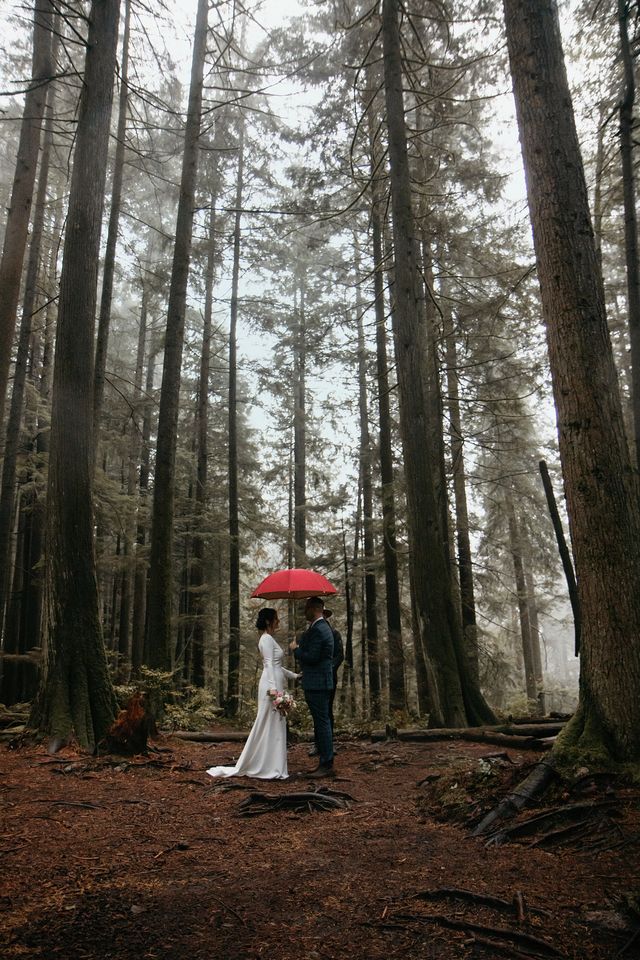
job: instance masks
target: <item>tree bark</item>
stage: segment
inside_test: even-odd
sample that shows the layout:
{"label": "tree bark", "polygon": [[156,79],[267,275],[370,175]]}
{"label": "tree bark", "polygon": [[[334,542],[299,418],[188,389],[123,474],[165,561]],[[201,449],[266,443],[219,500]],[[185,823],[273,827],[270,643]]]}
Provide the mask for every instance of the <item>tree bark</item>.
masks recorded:
{"label": "tree bark", "polygon": [[[119,678],[122,683],[129,680],[135,659],[135,670],[139,671],[141,658],[134,656],[135,590],[136,577],[139,560],[135,542],[137,529],[137,516],[140,504],[136,502],[141,445],[141,432],[138,420],[142,403],[142,386],[145,350],[147,337],[148,296],[147,285],[143,283],[133,388],[132,408],[138,415],[132,417],[130,441],[128,454],[126,491],[128,504],[124,524],[123,569],[120,611],[119,644]],[[98,421],[94,422],[98,430]]]}
{"label": "tree bark", "polygon": [[546,712],[546,698],[544,686],[544,673],[542,660],[541,639],[539,623],[539,613],[534,580],[531,568],[531,548],[529,543],[527,551],[527,563],[525,567],[525,576],[529,614],[531,646],[537,701],[537,715],[544,716]]}
{"label": "tree bark", "polygon": [[633,151],[635,88],[635,65],[628,32],[628,25],[631,4],[629,0],[617,0],[617,8],[621,55],[624,74],[624,87],[619,106],[619,122],[625,230],[625,248],[629,337],[631,350],[631,387],[634,433],[634,441],[636,466],[640,466],[640,266],[638,256],[638,237],[635,194],[636,194]]}
{"label": "tree bark", "polygon": [[[384,289],[384,271],[381,191],[379,181],[381,161],[380,150],[375,134],[376,123],[371,103],[367,115],[371,177],[371,237],[374,271],[373,277],[376,326],[376,365],[379,423],[380,471],[383,530],[383,549],[386,593],[385,604],[387,623],[389,676],[389,710],[403,712],[407,708],[398,565],[396,533],[394,477],[391,424],[389,374]],[[372,82],[367,85],[372,90]]]}
{"label": "tree bark", "polygon": [[17,159],[0,263],[0,426],[3,421],[24,255],[26,247],[31,207],[46,102],[47,84],[53,73],[51,54],[52,35],[51,26],[54,7],[50,0],[35,0],[34,7],[31,82],[26,94],[21,125]]}
{"label": "tree bark", "polygon": [[172,666],[172,599],[174,591],[172,554],[175,466],[179,405],[180,381],[183,345],[187,287],[190,265],[202,105],[203,72],[207,41],[208,0],[198,0],[182,170],[174,252],[168,306],[156,453],[147,618],[148,664],[153,668],[168,671]]}
{"label": "tree bark", "polygon": [[631,761],[640,759],[640,576],[640,497],[624,431],[622,410],[606,317],[604,292],[590,220],[587,193],[563,55],[556,4],[551,0],[504,0],[506,32],[530,208],[557,417],[560,450],[580,603],[583,619],[579,709],[562,735],[558,748]]}
{"label": "tree bark", "polygon": [[241,242],[241,215],[244,169],[244,122],[241,118],[241,123],[236,185],[232,283],[230,310],[229,353],[229,450],[228,473],[229,521],[229,638],[226,712],[229,717],[235,716],[239,710],[240,688],[240,567],[238,469],[237,381],[237,331],[238,297]]}
{"label": "tree bark", "polygon": [[120,72],[120,87],[118,121],[116,136],[116,147],[113,168],[111,203],[103,268],[102,286],[95,354],[94,389],[94,413],[96,446],[99,440],[100,420],[103,403],[106,365],[116,258],[116,253],[121,207],[122,191],[125,160],[125,144],[128,102],[128,73],[131,0],[124,0],[124,26]]}
{"label": "tree bark", "polygon": [[49,101],[45,108],[46,119],[33,220],[23,298],[20,330],[7,428],[0,491],[0,635],[4,640],[5,652],[12,652],[13,639],[3,633],[4,611],[10,579],[11,527],[14,510],[16,475],[28,364],[36,299],[38,274],[40,267],[42,239],[44,229],[52,140],[52,99],[56,85],[50,84],[45,89],[45,96]]}
{"label": "tree bark", "polygon": [[574,619],[574,655],[578,656],[580,649],[581,619],[580,606],[577,587],[571,554],[566,541],[546,461],[539,461],[539,467],[554,531],[564,572]]}
{"label": "tree bark", "polygon": [[46,642],[46,661],[43,683],[33,714],[38,727],[65,741],[73,731],[84,748],[94,749],[112,723],[116,706],[108,671],[100,623],[95,565],[92,487],[93,455],[92,405],[94,320],[97,292],[97,277],[118,29],[119,0],[94,0],[91,7],[83,88],[81,96],[64,247],[56,341],[48,492]]}
{"label": "tree bark", "polygon": [[294,403],[293,421],[294,425],[294,562],[296,567],[306,566],[307,537],[306,532],[306,318],[305,314],[306,306],[304,265],[300,267],[301,273],[298,279],[297,301],[294,307],[297,321],[297,329],[294,341],[294,387],[293,391]]}
{"label": "tree bark", "polygon": [[432,716],[431,722],[439,726],[461,726],[474,719],[467,714],[455,648],[459,622],[454,606],[448,565],[439,529],[439,519],[435,497],[435,474],[437,467],[430,458],[428,399],[425,386],[428,366],[423,296],[420,288],[409,175],[402,86],[402,72],[398,20],[400,0],[383,0],[384,82],[389,143],[395,267],[394,285],[395,307],[393,314],[400,403],[400,417],[406,476],[410,559],[417,618],[421,639],[436,670],[442,716]]}
{"label": "tree bark", "polygon": [[[366,380],[366,357],[363,320],[364,310],[360,293],[359,277],[356,277],[356,300],[358,351],[359,415],[360,423],[360,466],[362,481],[364,577],[365,624],[366,634],[370,716],[377,720],[381,715],[381,686],[378,641],[377,596],[375,545],[373,531],[373,503],[372,460]],[[356,247],[356,268],[359,274],[359,253]]]}
{"label": "tree bark", "polygon": [[527,589],[524,568],[522,545],[518,521],[516,515],[512,492],[508,489],[505,494],[505,504],[507,516],[509,533],[509,548],[513,564],[517,603],[518,607],[525,680],[526,694],[529,701],[537,702],[537,695],[531,637],[531,629]]}
{"label": "tree bark", "polygon": [[[190,588],[193,623],[192,634],[192,681],[196,686],[205,687],[205,597],[204,593],[205,577],[205,537],[203,528],[208,491],[208,413],[212,331],[213,289],[217,256],[217,247],[215,234],[216,222],[216,193],[211,194],[210,205],[208,247],[205,277],[205,298],[196,428],[197,444],[197,473],[195,491],[195,505],[196,527],[193,538]],[[213,180],[217,191],[217,171],[214,171]]]}
{"label": "tree bark", "polygon": [[[153,404],[150,398],[153,388],[155,369],[155,360],[157,348],[150,348],[148,354],[141,436],[141,449],[138,482],[138,518],[137,522],[132,626],[132,671],[134,676],[139,676],[142,664],[147,661],[146,624],[146,611],[148,564],[143,557],[147,536],[147,527],[141,516],[148,495],[150,464],[150,444],[152,425]],[[146,326],[146,295],[143,290],[141,313],[141,327],[144,315]]]}
{"label": "tree bark", "polygon": [[477,627],[472,557],[466,487],[466,474],[464,458],[464,440],[460,408],[456,339],[450,313],[447,309],[445,313],[445,332],[448,403],[453,484],[454,491],[456,540],[461,602],[462,622],[466,655],[470,673],[476,683],[479,683],[479,665]]}

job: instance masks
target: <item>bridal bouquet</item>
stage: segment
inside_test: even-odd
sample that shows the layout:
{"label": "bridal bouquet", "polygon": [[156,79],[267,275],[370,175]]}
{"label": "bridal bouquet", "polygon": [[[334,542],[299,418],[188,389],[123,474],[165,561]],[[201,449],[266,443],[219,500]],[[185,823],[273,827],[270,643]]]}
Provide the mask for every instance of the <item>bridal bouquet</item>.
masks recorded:
{"label": "bridal bouquet", "polygon": [[268,691],[269,698],[271,698],[274,710],[286,717],[296,706],[296,700],[286,691],[280,691],[273,689]]}

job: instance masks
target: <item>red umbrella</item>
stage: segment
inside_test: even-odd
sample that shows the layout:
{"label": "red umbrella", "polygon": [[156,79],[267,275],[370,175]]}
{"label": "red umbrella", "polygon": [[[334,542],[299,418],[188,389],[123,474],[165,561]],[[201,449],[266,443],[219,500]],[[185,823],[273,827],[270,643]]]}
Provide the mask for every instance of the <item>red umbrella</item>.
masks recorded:
{"label": "red umbrella", "polygon": [[306,598],[312,596],[324,596],[337,594],[337,590],[323,575],[307,569],[293,568],[278,571],[267,576],[251,594],[251,598],[276,599],[293,599]]}

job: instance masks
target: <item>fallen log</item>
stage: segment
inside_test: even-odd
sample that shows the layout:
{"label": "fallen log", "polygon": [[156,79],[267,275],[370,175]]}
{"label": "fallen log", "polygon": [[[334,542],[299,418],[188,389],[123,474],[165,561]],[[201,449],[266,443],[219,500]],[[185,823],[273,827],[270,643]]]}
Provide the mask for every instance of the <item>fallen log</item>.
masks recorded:
{"label": "fallen log", "polygon": [[[416,728],[395,729],[393,738],[407,742],[433,742],[458,739],[474,742],[483,742],[526,749],[547,749],[551,740],[564,728],[564,722],[557,720],[551,723],[517,725],[513,724],[464,728],[436,728],[432,729]],[[371,733],[371,740],[377,742],[389,739],[388,730],[378,730]]]}
{"label": "fallen log", "polygon": [[523,809],[530,801],[541,794],[553,779],[558,779],[559,775],[552,765],[545,758],[538,763],[527,777],[519,784],[518,788],[506,797],[482,819],[472,832],[472,836],[481,836],[487,834],[494,823],[511,816]]}
{"label": "fallen log", "polygon": [[[202,731],[164,730],[162,732],[171,737],[195,742],[208,743],[243,742],[247,739],[249,731],[220,730],[215,732],[209,731]],[[296,734],[295,738],[295,742],[311,742],[314,737],[310,734]]]}
{"label": "fallen log", "polygon": [[606,800],[589,803],[576,803],[554,808],[541,814],[537,814],[509,827],[505,827],[490,836],[488,841],[494,844],[500,844],[506,840],[535,834],[541,826],[545,826],[564,821],[576,821],[581,824],[588,820],[592,820],[595,814],[609,811],[622,802],[619,798],[611,798]]}
{"label": "fallen log", "polygon": [[215,732],[189,731],[181,731],[167,731],[167,735],[173,737],[184,740],[207,743],[242,742],[247,739],[248,732],[228,731]]}
{"label": "fallen log", "polygon": [[[406,742],[425,743],[452,740],[459,740],[483,743],[516,749],[541,751],[549,749],[553,742],[554,737],[537,738],[539,737],[510,735],[493,731],[489,728],[470,728],[466,729],[423,731],[398,731],[397,740]],[[379,742],[388,739],[383,732],[373,732],[370,739],[374,742]]]}

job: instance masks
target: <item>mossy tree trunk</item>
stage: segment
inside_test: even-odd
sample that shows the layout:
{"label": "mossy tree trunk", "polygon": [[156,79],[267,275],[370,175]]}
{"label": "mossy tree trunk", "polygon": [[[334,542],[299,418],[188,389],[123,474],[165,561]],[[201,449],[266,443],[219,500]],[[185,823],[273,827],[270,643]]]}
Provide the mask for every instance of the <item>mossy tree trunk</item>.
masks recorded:
{"label": "mossy tree trunk", "polygon": [[555,757],[576,757],[580,763],[592,756],[636,763],[640,758],[640,497],[623,426],[622,409],[606,316],[603,285],[589,212],[587,192],[564,61],[555,0],[504,0],[506,31],[546,331],[558,427],[559,444],[582,618],[580,693],[579,708],[555,747]]}
{"label": "mossy tree trunk", "polygon": [[98,267],[119,16],[119,0],[93,0],[90,14],[83,88],[81,96],[62,267],[54,370],[46,548],[46,656],[43,683],[32,718],[42,730],[63,741],[74,733],[83,747],[93,749],[104,736],[113,720],[116,705],[108,670],[100,623],[95,563],[92,488],[93,460],[93,345]]}

